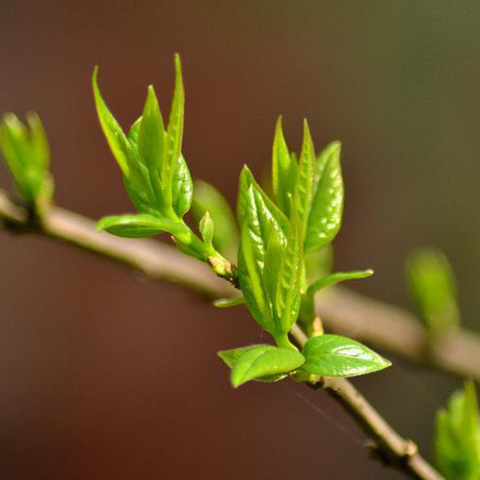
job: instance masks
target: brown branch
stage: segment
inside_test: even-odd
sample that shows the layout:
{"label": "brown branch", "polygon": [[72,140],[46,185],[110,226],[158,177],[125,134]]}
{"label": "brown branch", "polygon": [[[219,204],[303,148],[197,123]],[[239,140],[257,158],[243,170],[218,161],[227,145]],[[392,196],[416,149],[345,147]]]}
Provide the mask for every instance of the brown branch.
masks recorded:
{"label": "brown branch", "polygon": [[[149,240],[127,240],[96,232],[92,220],[53,206],[40,225],[32,227],[25,212],[0,191],[0,216],[8,230],[20,233],[32,231],[74,246],[136,269],[152,280],[161,280],[179,284],[211,298],[233,293],[220,280],[212,276],[204,265],[177,252],[174,248]],[[341,289],[336,289],[335,293],[326,296],[319,302],[318,309],[330,328],[362,339],[415,361],[424,361],[425,336],[419,324],[407,314],[397,309],[358,296]],[[356,421],[372,441],[376,456],[388,465],[400,470],[414,479],[427,480],[437,480],[442,478],[418,453],[414,443],[404,439],[396,433],[350,382],[344,379],[326,378],[311,386],[322,388],[335,398]],[[451,353],[442,357],[432,354],[429,361],[455,373],[460,373],[458,363],[449,357],[456,351],[448,349]],[[291,332],[300,344],[306,341],[305,334],[297,327]],[[470,368],[471,364],[459,365]],[[463,348],[461,343],[454,348]]]}

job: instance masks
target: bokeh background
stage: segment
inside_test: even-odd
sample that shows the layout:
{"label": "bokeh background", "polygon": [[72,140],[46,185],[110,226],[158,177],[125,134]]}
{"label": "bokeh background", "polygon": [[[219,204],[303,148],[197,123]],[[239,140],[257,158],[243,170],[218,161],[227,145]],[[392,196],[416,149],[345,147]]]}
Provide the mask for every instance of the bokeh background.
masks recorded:
{"label": "bokeh background", "polygon": [[[58,204],[94,218],[131,210],[120,176],[96,120],[90,86],[92,67],[100,64],[100,85],[109,105],[125,127],[140,115],[148,83],[154,83],[164,111],[168,111],[173,83],[172,53],[179,51],[183,58],[187,100],[184,152],[194,176],[213,182],[234,203],[238,173],[245,162],[261,177],[270,160],[275,118],[282,112],[289,144],[299,149],[302,117],[307,116],[318,148],[334,138],[342,140],[347,199],[343,229],[335,242],[337,269],[374,267],[376,276],[351,287],[381,299],[409,307],[403,279],[403,259],[414,245],[436,245],[445,250],[457,271],[465,325],[479,330],[480,237],[478,180],[480,176],[480,2],[470,1],[258,1],[182,0],[32,2],[3,0],[0,4],[0,110],[23,114],[32,109],[41,113],[50,138]],[[176,287],[148,283],[117,266],[41,238],[0,235],[0,477],[5,480],[262,479],[396,479],[401,477],[366,459],[359,430],[328,397],[289,382],[274,386],[250,384],[234,392],[215,351],[260,340],[260,332],[242,308],[220,312]],[[389,371],[355,381],[403,435],[414,438],[429,456],[434,411],[459,382],[447,376],[397,361]],[[0,166],[0,187],[12,187],[6,171]]]}

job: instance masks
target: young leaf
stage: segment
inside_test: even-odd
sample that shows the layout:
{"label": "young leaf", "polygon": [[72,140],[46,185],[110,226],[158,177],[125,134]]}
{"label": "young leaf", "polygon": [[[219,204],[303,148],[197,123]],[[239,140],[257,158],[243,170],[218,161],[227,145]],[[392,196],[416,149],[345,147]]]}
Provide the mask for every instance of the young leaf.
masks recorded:
{"label": "young leaf", "polygon": [[441,251],[430,248],[414,251],[407,260],[406,267],[406,274],[408,285],[422,317],[429,331],[434,334],[443,334],[458,325],[460,320],[460,314],[457,299],[456,283],[453,271],[446,257]]}
{"label": "young leaf", "polygon": [[463,390],[455,392],[452,396],[447,409],[440,410],[437,415],[434,442],[434,448],[437,465],[441,473],[450,480],[476,480],[480,478],[480,417],[474,383],[467,382]]}
{"label": "young leaf", "polygon": [[340,161],[340,143],[336,142],[332,142],[319,155],[317,161],[316,185],[308,221],[305,243],[305,250],[308,252],[317,250],[332,242],[340,228],[343,210],[343,200],[344,192]]}
{"label": "young leaf", "polygon": [[96,230],[105,230],[111,234],[123,237],[138,238],[150,237],[163,232],[168,232],[174,235],[180,235],[188,233],[188,228],[185,224],[165,218],[161,218],[146,214],[140,214],[138,215],[130,215],[110,216],[102,218],[96,225]]}
{"label": "young leaf", "polygon": [[316,281],[310,285],[307,291],[307,295],[312,296],[318,291],[323,288],[348,280],[361,279],[369,277],[375,273],[370,269],[366,270],[360,271],[343,272],[339,272],[325,276]]}
{"label": "young leaf", "polygon": [[205,213],[201,220],[199,224],[199,229],[203,240],[206,245],[212,246],[212,241],[214,234],[214,224],[209,214],[209,212],[205,212]]}
{"label": "young leaf", "polygon": [[187,165],[183,155],[180,155],[176,161],[173,168],[172,187],[172,202],[174,211],[181,219],[189,211],[192,204],[193,192],[193,182]]}
{"label": "young leaf", "polygon": [[351,377],[371,373],[385,368],[391,365],[391,363],[364,345],[351,339],[337,335],[326,334],[312,338],[306,343],[302,353],[306,359],[302,369],[306,373],[322,376],[335,377]]}
{"label": "young leaf", "polygon": [[273,146],[272,163],[272,180],[274,196],[277,204],[286,216],[289,217],[291,204],[294,195],[297,172],[297,163],[295,158],[289,154],[289,150],[284,137],[282,129],[281,116],[277,121]]}
{"label": "young leaf", "polygon": [[241,305],[245,304],[245,300],[243,296],[240,296],[242,295],[230,298],[222,298],[218,299],[213,302],[214,306],[218,308],[227,308],[239,305]]}
{"label": "young leaf", "polygon": [[215,230],[213,240],[213,245],[220,253],[225,254],[237,252],[239,240],[239,236],[234,215],[228,203],[221,193],[216,188],[204,181],[196,180],[194,186],[194,194],[193,198],[192,211],[194,218],[198,221],[202,218],[205,212],[209,212],[215,225]]}
{"label": "young leaf", "polygon": [[316,169],[314,147],[307,121],[304,119],[304,128],[303,141],[298,170],[295,193],[294,204],[300,221],[303,234],[306,232],[312,200]]}
{"label": "young leaf", "polygon": [[239,349],[218,352],[218,354],[231,369],[231,383],[236,388],[250,380],[259,379],[263,377],[288,373],[297,369],[302,365],[305,359],[298,351],[287,348],[279,348],[269,345],[256,345]]}

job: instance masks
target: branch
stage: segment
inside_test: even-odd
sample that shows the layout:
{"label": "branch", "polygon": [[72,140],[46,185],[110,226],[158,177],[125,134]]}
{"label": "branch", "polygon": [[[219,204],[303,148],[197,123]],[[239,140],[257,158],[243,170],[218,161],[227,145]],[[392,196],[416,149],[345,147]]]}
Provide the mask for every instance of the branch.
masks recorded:
{"label": "branch", "polygon": [[[332,287],[317,299],[316,308],[327,329],[365,342],[372,346],[419,364],[426,364],[462,377],[469,377],[480,383],[480,335],[464,330],[455,331],[447,336],[432,343],[428,338],[420,321],[407,311],[373,300],[340,287]],[[92,221],[82,216],[57,207],[52,207],[40,227],[32,230],[24,210],[16,205],[0,189],[0,215],[9,230],[20,232],[32,232],[70,244],[132,268],[154,281],[164,281],[184,286],[209,298],[232,295],[234,291],[221,280],[211,275],[211,271],[202,263],[186,256],[170,246],[155,241],[123,239],[103,232],[96,232]]]}
{"label": "branch", "polygon": [[[0,190],[0,218],[9,231],[17,233],[36,233],[77,247],[84,250],[133,268],[153,280],[160,280],[178,284],[211,298],[234,293],[231,288],[225,288],[225,283],[211,275],[209,270],[203,264],[180,253],[173,248],[151,240],[135,240],[118,238],[102,232],[96,232],[92,221],[79,215],[53,206],[40,224],[32,226],[24,210],[12,202],[5,193]],[[403,472],[411,478],[419,480],[442,480],[441,476],[420,456],[414,443],[399,436],[350,382],[344,379],[325,378],[317,383],[311,383],[312,388],[321,388],[338,401],[342,406],[356,421],[373,443],[372,450],[382,462]],[[338,320],[342,314],[351,317],[342,328],[359,328],[361,321],[361,309],[357,310],[363,301],[344,290],[337,289],[337,293],[324,298],[319,306],[321,314]],[[402,351],[399,345],[392,341],[387,334],[384,339],[376,333],[371,340],[382,346],[393,346],[392,350],[398,353]],[[292,328],[292,334],[299,344],[304,344],[307,338],[299,326]],[[342,311],[338,305],[343,297],[351,300]],[[363,329],[358,336],[365,336],[369,329]],[[327,325],[335,328],[335,320]],[[382,329],[386,327],[384,317]]]}

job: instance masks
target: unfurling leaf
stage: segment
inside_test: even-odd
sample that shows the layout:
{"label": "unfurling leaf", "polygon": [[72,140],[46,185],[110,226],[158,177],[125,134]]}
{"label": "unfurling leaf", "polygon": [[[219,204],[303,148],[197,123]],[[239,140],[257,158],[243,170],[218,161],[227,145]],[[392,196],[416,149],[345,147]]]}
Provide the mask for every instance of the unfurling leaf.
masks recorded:
{"label": "unfurling leaf", "polygon": [[146,214],[140,214],[138,215],[128,215],[110,216],[102,218],[96,225],[96,230],[105,230],[110,233],[121,237],[138,238],[150,237],[163,232],[168,232],[175,236],[186,235],[189,231],[185,224],[171,220],[166,218],[162,218]]}
{"label": "unfurling leaf", "polygon": [[439,411],[437,415],[434,442],[434,448],[437,466],[442,474],[449,480],[478,480],[480,476],[480,416],[474,382],[467,382],[463,390],[455,392],[451,397],[448,407]]}
{"label": "unfurling leaf", "polygon": [[213,302],[214,306],[218,308],[227,308],[239,305],[241,305],[245,304],[245,300],[243,296],[235,296],[237,297],[227,298],[222,298],[218,299]]}
{"label": "unfurling leaf", "polygon": [[218,352],[219,357],[231,368],[231,383],[236,388],[250,380],[277,381],[282,379],[287,374],[299,368],[304,362],[304,358],[301,353],[293,349],[287,348],[279,348],[269,345],[255,345],[253,346]]}
{"label": "unfurling leaf", "polygon": [[348,280],[361,279],[369,277],[375,273],[370,269],[366,270],[360,271],[343,272],[339,272],[335,273],[325,276],[314,282],[308,287],[307,294],[312,297],[316,292],[323,288]]}
{"label": "unfurling leaf", "polygon": [[343,210],[343,200],[344,192],[340,161],[340,142],[332,142],[319,154],[317,161],[316,176],[313,198],[310,211],[305,242],[305,252],[317,250],[332,242],[340,229]]}
{"label": "unfurling leaf", "polygon": [[34,113],[27,114],[27,127],[13,114],[8,112],[4,117],[0,125],[0,147],[9,169],[12,174],[18,191],[29,208],[37,214],[41,214],[43,210],[47,208],[53,194],[53,182],[49,171],[50,155],[48,143],[42,123],[38,115]]}
{"label": "unfurling leaf", "polygon": [[212,246],[212,242],[214,234],[214,223],[211,218],[208,211],[206,211],[199,224],[199,229],[203,240],[206,245]]}
{"label": "unfurling leaf", "polygon": [[302,352],[305,358],[305,362],[302,367],[302,371],[319,376],[336,377],[351,377],[370,373],[381,370],[391,365],[391,362],[385,359],[361,343],[345,337],[337,335],[326,334],[309,339]]}
{"label": "unfurling leaf", "polygon": [[189,169],[183,156],[181,155],[176,161],[173,168],[172,189],[172,197],[173,209],[178,217],[182,218],[190,209],[192,204],[193,192],[193,184]]}
{"label": "unfurling leaf", "polygon": [[453,271],[446,257],[441,251],[431,248],[424,248],[411,253],[406,264],[406,273],[408,285],[419,310],[422,318],[430,332],[436,335],[445,333],[459,324],[460,314],[457,299],[456,283]]}
{"label": "unfurling leaf", "polygon": [[208,211],[215,225],[215,230],[213,238],[213,245],[220,253],[232,256],[236,254],[239,241],[239,236],[234,215],[228,203],[221,193],[216,188],[204,181],[196,180],[194,184],[194,195],[192,207],[194,217],[198,222],[202,218],[206,211]]}

